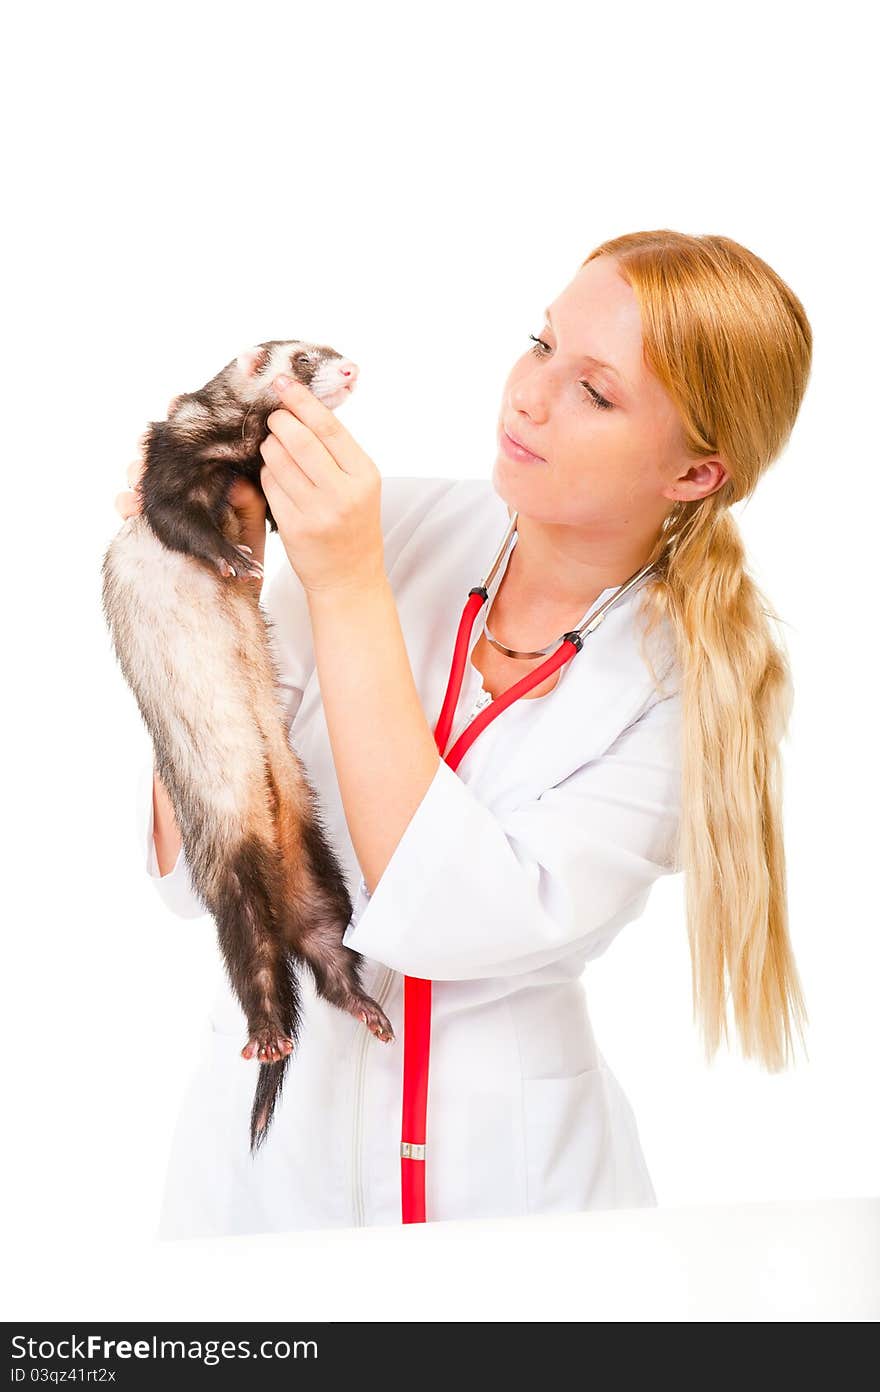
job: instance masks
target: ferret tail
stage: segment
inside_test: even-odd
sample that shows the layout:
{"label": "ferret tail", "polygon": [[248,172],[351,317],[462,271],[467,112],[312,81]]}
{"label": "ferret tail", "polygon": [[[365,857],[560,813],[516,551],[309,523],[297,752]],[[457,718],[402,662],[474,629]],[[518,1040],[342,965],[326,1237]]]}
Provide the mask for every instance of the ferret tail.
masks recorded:
{"label": "ferret tail", "polygon": [[252,1155],[256,1153],[265,1139],[273,1116],[277,1100],[283,1084],[289,1060],[287,1056],[277,1062],[260,1065],[251,1118],[250,1137]]}
{"label": "ferret tail", "polygon": [[[287,1054],[277,1061],[259,1064],[250,1122],[250,1141],[251,1155],[255,1154],[267,1137],[286,1075],[291,1055]],[[299,987],[294,959],[282,949],[282,957],[275,972],[278,1013],[275,1018],[279,1027],[271,1032],[276,1036],[281,1035],[290,1040],[295,1054],[301,1031],[301,1012]]]}

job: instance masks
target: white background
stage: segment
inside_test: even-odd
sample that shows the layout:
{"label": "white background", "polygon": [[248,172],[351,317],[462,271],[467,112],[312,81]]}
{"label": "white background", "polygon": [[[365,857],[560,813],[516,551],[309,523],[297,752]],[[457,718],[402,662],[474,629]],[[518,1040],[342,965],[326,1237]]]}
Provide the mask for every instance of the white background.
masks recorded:
{"label": "white background", "polygon": [[[185,1261],[178,1318],[363,1318],[365,1287],[382,1294],[386,1319],[451,1315],[473,1247],[419,1233],[419,1280],[404,1279],[406,1248],[380,1278],[370,1253],[391,1252],[377,1231],[286,1236],[251,1270],[237,1242],[157,1245],[153,1234],[170,1133],[217,968],[213,923],[172,918],[147,880],[134,830],[134,783],[149,744],[132,697],[114,662],[100,609],[100,559],[119,522],[112,505],[144,425],[252,341],[291,336],[331,343],[361,366],[359,388],[340,416],[386,475],[489,476],[502,383],[542,315],[596,243],[626,231],[664,227],[733,236],[768,261],[803,299],[815,336],[813,377],[791,442],[740,516],[754,575],[781,617],[795,672],[797,704],[784,754],[791,929],[810,1016],[807,1057],[785,1075],[769,1075],[732,1052],[706,1067],[693,1023],[681,877],[658,882],[646,911],[589,970],[587,986],[599,1044],[633,1103],[661,1207],[711,1217],[721,1205],[867,1197],[880,1190],[876,784],[877,295],[868,171],[876,122],[864,7],[772,5],[443,4],[332,4],[41,6],[9,32],[5,86],[5,620],[5,1196],[9,1318],[166,1315],[169,1270]],[[534,1280],[545,1224],[523,1219],[513,1228],[523,1282],[485,1285],[473,1318],[592,1318],[597,1306],[571,1304],[580,1282],[623,1292],[612,1319],[636,1309],[638,1238],[658,1216],[608,1214],[600,1222],[627,1240],[572,1243]],[[510,1261],[493,1224],[480,1249],[485,1273]],[[662,1317],[686,1318],[696,1296],[666,1294]],[[725,1245],[707,1256],[706,1282],[719,1280]],[[785,1300],[771,1279],[762,1296]]]}

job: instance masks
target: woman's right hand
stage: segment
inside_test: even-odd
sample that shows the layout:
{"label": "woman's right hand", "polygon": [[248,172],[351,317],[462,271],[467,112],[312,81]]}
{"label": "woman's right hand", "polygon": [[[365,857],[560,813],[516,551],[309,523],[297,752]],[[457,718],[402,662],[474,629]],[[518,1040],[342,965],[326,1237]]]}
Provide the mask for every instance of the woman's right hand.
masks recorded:
{"label": "woman's right hand", "polygon": [[[266,501],[262,493],[245,478],[236,478],[230,490],[229,501],[237,515],[242,530],[236,544],[248,546],[255,559],[263,566],[265,555],[266,527]],[[128,465],[126,473],[130,488],[118,494],[115,499],[116,511],[126,520],[140,512],[142,504],[142,497],[139,485],[145,466],[143,451],[146,434],[146,430],[138,442],[138,456]],[[168,415],[172,413],[179,399],[175,396],[169,404]],[[261,587],[261,580],[249,577],[250,583]]]}

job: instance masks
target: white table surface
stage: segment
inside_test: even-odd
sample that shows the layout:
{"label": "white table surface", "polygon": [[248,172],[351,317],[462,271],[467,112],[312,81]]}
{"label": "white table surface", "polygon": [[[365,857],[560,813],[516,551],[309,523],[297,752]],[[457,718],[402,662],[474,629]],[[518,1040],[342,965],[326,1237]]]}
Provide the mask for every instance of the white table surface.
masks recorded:
{"label": "white table surface", "polygon": [[880,1199],[868,1197],[603,1212],[480,1223],[449,1223],[401,1228],[307,1231],[278,1235],[148,1243],[128,1238],[57,1247],[35,1240],[5,1253],[4,1319],[241,1320],[734,1321],[875,1321],[880,1313]]}

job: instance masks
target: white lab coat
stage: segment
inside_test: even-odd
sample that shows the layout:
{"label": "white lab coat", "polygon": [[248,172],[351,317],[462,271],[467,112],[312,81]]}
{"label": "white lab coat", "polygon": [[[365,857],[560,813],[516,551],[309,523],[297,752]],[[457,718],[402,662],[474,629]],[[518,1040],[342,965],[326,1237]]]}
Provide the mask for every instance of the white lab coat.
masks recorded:
{"label": "white lab coat", "polygon": [[[656,1204],[632,1109],[594,1039],[582,979],[585,963],[604,951],[623,925],[640,916],[654,880],[679,868],[680,676],[667,628],[650,650],[667,694],[659,695],[639,650],[635,618],[642,581],[614,607],[545,696],[518,701],[489,724],[454,772],[442,761],[372,896],[368,895],[347,829],[318,686],[307,604],[295,573],[286,565],[265,590],[291,721],[290,738],[318,795],[322,819],[345,873],[355,909],[343,941],[365,956],[364,988],[382,1004],[398,1036],[392,1045],[375,1040],[361,1023],[318,998],[308,969],[301,972],[305,1022],[266,1144],[252,1159],[247,1134],[257,1065],[241,1060],[246,1021],[218,963],[218,992],[198,1067],[184,1099],[169,1160],[159,1237],[184,1237],[399,1223],[404,973],[434,981],[427,1137],[427,1209],[429,1222]],[[509,522],[507,508],[489,481],[385,477],[381,496],[385,559],[417,688],[432,731],[442,706],[459,619],[470,588],[484,579]],[[202,914],[183,853],[168,876],[159,877],[152,837],[150,764],[142,769],[138,805],[139,834],[149,873],[169,909],[188,919]],[[450,744],[487,699],[479,672],[468,663]],[[483,630],[488,603],[475,621],[472,646]],[[489,604],[501,582],[506,561],[489,588]]]}

